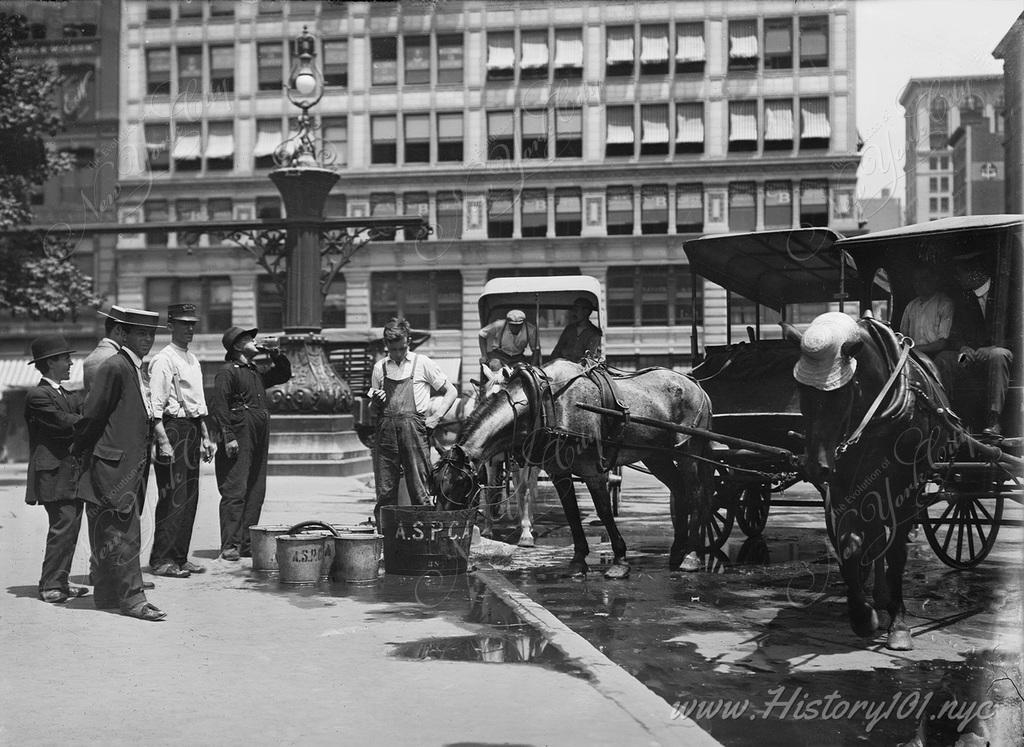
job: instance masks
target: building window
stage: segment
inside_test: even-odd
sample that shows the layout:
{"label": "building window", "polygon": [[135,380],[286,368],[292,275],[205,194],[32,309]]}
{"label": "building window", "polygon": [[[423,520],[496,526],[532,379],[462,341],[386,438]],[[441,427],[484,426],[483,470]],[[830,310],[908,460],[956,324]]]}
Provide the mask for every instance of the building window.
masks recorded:
{"label": "building window", "polygon": [[340,40],[325,40],[322,45],[323,55],[323,76],[325,86],[332,86],[347,88],[348,84],[348,40]]}
{"label": "building window", "polygon": [[547,110],[529,111],[525,109],[522,113],[522,145],[521,158],[526,159],[546,159],[548,155],[548,137]]}
{"label": "building window", "polygon": [[634,227],[633,192],[633,187],[609,187],[607,191],[606,223],[607,235],[632,235]]}
{"label": "building window", "polygon": [[935,213],[933,212],[938,212],[938,198],[934,197],[929,197],[929,211]]}
{"label": "building window", "polygon": [[521,216],[521,236],[526,237],[547,237],[547,192],[543,189],[529,189],[522,191],[520,196]]}
{"label": "building window", "polygon": [[521,35],[521,45],[520,78],[524,80],[529,79],[548,79],[549,56],[548,43],[548,32],[544,31],[523,31]]}
{"label": "building window", "polygon": [[258,7],[258,13],[261,15],[272,15],[281,14],[283,9],[281,0],[259,0]]}
{"label": "building window", "polygon": [[147,80],[147,95],[170,96],[171,56],[170,48],[158,48],[146,50]]}
{"label": "building window", "polygon": [[348,162],[347,117],[328,117],[323,119],[321,132],[323,136],[322,148],[329,161],[340,167],[346,167]]}
{"label": "building window", "polygon": [[810,181],[801,182],[800,227],[827,227],[829,222],[828,207],[828,186],[826,182]]}
{"label": "building window", "polygon": [[[414,215],[423,218],[429,218],[429,197],[427,192],[411,192],[409,193],[404,193],[402,197],[403,207],[403,214],[408,215]],[[403,233],[405,240],[414,241],[418,239],[420,230],[418,226],[404,228]]]}
{"label": "building window", "polygon": [[945,192],[949,191],[949,179],[946,175],[939,178],[939,187],[940,191]]}
{"label": "building window", "polygon": [[168,305],[184,302],[196,303],[201,310],[200,319],[196,326],[196,331],[202,333],[218,333],[231,326],[232,320],[232,291],[231,278],[224,276],[204,276],[188,278],[149,278],[146,282],[146,308],[165,309]]}
{"label": "building window", "polygon": [[395,164],[397,161],[396,118],[393,114],[389,116],[377,116],[371,117],[371,164]]}
{"label": "building window", "polygon": [[488,205],[487,222],[489,238],[511,238],[513,234],[513,195],[511,191],[502,190],[488,192]]}
{"label": "building window", "polygon": [[774,18],[764,20],[764,70],[788,70],[793,68],[792,18]]}
{"label": "building window", "polygon": [[203,14],[203,6],[198,3],[190,2],[186,2],[182,3],[178,3],[178,18],[182,20],[186,20],[201,19]]}
{"label": "building window", "polygon": [[280,42],[257,44],[258,74],[258,91],[281,91],[283,87],[283,49]]}
{"label": "building window", "polygon": [[209,122],[207,144],[204,152],[207,170],[232,170],[234,166],[234,143],[233,122]]}
{"label": "building window", "polygon": [[634,156],[634,110],[632,106],[620,107],[606,107],[607,126],[606,143],[606,156]]}
{"label": "building window", "polygon": [[259,329],[266,331],[271,330],[275,331],[283,329],[283,298],[277,285],[270,276],[260,276],[257,280],[257,325]]}
{"label": "building window", "polygon": [[170,133],[169,124],[147,124],[144,128],[148,168],[150,172],[161,171],[167,171],[170,166],[169,149]]}
{"label": "building window", "polygon": [[456,270],[437,270],[412,272],[373,272],[370,279],[371,291],[372,326],[382,326],[392,317],[404,317],[414,329],[439,330],[447,329],[458,330],[462,328],[462,274]]}
{"label": "building window", "polygon": [[745,71],[756,71],[758,66],[758,48],[757,25],[756,20],[742,20],[740,21],[729,21],[728,25],[729,43],[729,63],[728,68],[730,72]]}
{"label": "building window", "polygon": [[669,143],[668,112],[668,105],[643,105],[641,109],[641,155],[667,155]]}
{"label": "building window", "polygon": [[274,220],[281,219],[282,215],[282,207],[280,197],[257,197],[255,203],[256,217],[261,220]]}
{"label": "building window", "polygon": [[500,32],[494,33],[488,32],[487,37],[487,79],[491,81],[498,80],[510,80],[514,79],[515,55],[513,34],[509,32]]}
{"label": "building window", "polygon": [[372,86],[397,85],[397,42],[396,37],[378,37],[371,40],[371,46]]}
{"label": "building window", "polygon": [[488,160],[514,160],[515,149],[514,144],[514,125],[513,112],[488,112],[488,123],[487,156]]}
{"label": "building window", "polygon": [[235,54],[234,47],[230,45],[210,46],[210,70],[211,92],[216,93],[229,93],[234,92],[234,64]]}
{"label": "building window", "polygon": [[676,103],[676,136],[675,150],[676,154],[702,154],[704,150],[704,103]]}
{"label": "building window", "polygon": [[676,234],[703,232],[703,187],[699,184],[679,184],[676,190]]}
{"label": "building window", "polygon": [[324,212],[324,216],[328,219],[347,217],[347,203],[346,196],[342,194],[329,194],[325,201]]}
{"label": "building window", "polygon": [[438,150],[437,161],[442,162],[452,161],[461,162],[463,158],[464,137],[463,132],[463,113],[439,113],[437,117],[438,133]]}
{"label": "building window", "polygon": [[667,187],[658,185],[656,186],[643,186],[641,190],[641,233],[646,234],[668,234],[668,204]]}
{"label": "building window", "polygon": [[568,109],[557,108],[555,112],[555,158],[582,158],[582,111],[576,108]]}
{"label": "building window", "polygon": [[[378,218],[390,218],[397,215],[396,196],[391,193],[370,193],[370,211],[371,217]],[[376,236],[381,240],[389,241],[394,240],[396,233],[396,228],[380,228],[375,231]]]}
{"label": "building window", "polygon": [[687,24],[677,24],[676,69],[676,74],[703,74],[706,60],[706,50],[704,36],[704,23],[689,23]]}
{"label": "building window", "polygon": [[[169,222],[168,202],[161,200],[154,200],[144,203],[144,215],[146,223],[163,222]],[[168,231],[148,231],[145,236],[147,247],[166,247],[168,243]]]}
{"label": "building window", "polygon": [[778,311],[762,305],[758,305],[744,297],[733,294],[729,302],[729,320],[731,325],[755,325],[758,321],[758,310],[760,314],[760,322],[766,324],[773,324],[781,321],[781,317]]}
{"label": "building window", "polygon": [[764,101],[764,151],[792,150],[794,142],[793,102],[789,100]]}
{"label": "building window", "polygon": [[554,75],[556,79],[578,79],[582,77],[583,65],[583,50],[582,31],[578,29],[555,29]]}
{"label": "building window", "polygon": [[65,24],[62,29],[64,38],[91,38],[96,36],[97,28],[97,24],[83,23],[75,23],[73,24]]}
{"label": "building window", "polygon": [[606,77],[632,76],[634,68],[634,29],[631,25],[623,27],[608,27],[606,32],[607,36]]}
{"label": "building window", "polygon": [[277,148],[285,139],[282,133],[280,119],[257,120],[256,142],[253,150],[255,169],[271,169],[275,166],[274,154]]}
{"label": "building window", "polygon": [[234,17],[234,7],[235,3],[231,0],[213,0],[210,4],[210,16],[214,18]]}
{"label": "building window", "polygon": [[756,151],[758,134],[757,121],[757,101],[739,101],[729,103],[729,153]]}
{"label": "building window", "polygon": [[654,266],[611,266],[607,270],[608,326],[674,326],[691,324],[696,306],[697,323],[702,325],[703,289],[699,283],[697,287],[696,303],[694,303],[692,276],[687,266],[682,265]]}
{"label": "building window", "polygon": [[577,236],[581,235],[582,217],[582,207],[581,190],[576,188],[565,188],[555,190],[555,236]]}
{"label": "building window", "polygon": [[327,328],[337,328],[346,326],[346,298],[347,286],[343,274],[339,273],[333,279],[324,298],[322,310],[322,327]]}
{"label": "building window", "polygon": [[[177,200],[175,203],[175,222],[180,224],[183,223],[196,223],[203,220],[200,201],[193,199]],[[176,238],[178,245],[181,246],[186,243],[185,236],[181,233],[177,233]]]}
{"label": "building window", "polygon": [[640,75],[667,75],[669,71],[669,31],[667,26],[659,25],[655,26],[641,26]]}
{"label": "building window", "polygon": [[929,191],[933,193],[939,191],[938,182],[938,177],[929,177]]}
{"label": "building window", "polygon": [[828,29],[829,19],[826,15],[822,17],[803,17],[799,19],[800,39],[800,68],[812,68],[829,67],[829,38]]}
{"label": "building window", "polygon": [[940,197],[939,200],[940,207],[940,211],[945,212],[949,211],[949,197]]}
{"label": "building window", "polygon": [[175,171],[197,171],[201,169],[201,157],[202,153],[201,140],[201,131],[198,124],[177,124],[175,132],[175,140],[172,153]]}
{"label": "building window", "polygon": [[949,170],[949,156],[941,156],[939,160],[940,168],[942,170]]}
{"label": "building window", "polygon": [[437,224],[435,228],[435,236],[437,240],[461,239],[463,224],[463,201],[462,194],[458,192],[442,192],[437,195],[436,202]]}
{"label": "building window", "polygon": [[810,149],[825,149],[829,148],[831,131],[828,110],[830,101],[826,98],[818,99],[800,99],[801,117],[801,131],[800,146],[801,150]]}
{"label": "building window", "polygon": [[404,50],[404,85],[424,85],[430,83],[430,37],[405,37],[403,46]]}
{"label": "building window", "polygon": [[438,85],[461,85],[463,81],[463,71],[464,67],[463,56],[463,38],[461,34],[452,36],[438,36],[437,41],[438,59],[437,68]]}
{"label": "building window", "polygon": [[[208,217],[211,222],[221,222],[233,220],[233,202],[231,198],[210,198],[207,203],[207,211]],[[209,239],[211,244],[222,244],[226,239],[226,234],[219,232],[209,234]]]}
{"label": "building window", "polygon": [[764,204],[764,227],[767,229],[792,227],[793,219],[792,212],[792,189],[790,181],[769,181],[765,183]]}
{"label": "building window", "polygon": [[170,7],[167,3],[155,2],[147,4],[146,11],[146,21],[169,21],[171,17]]}
{"label": "building window", "polygon": [[404,120],[405,135],[404,150],[404,163],[430,163],[430,114],[421,115],[405,115]]}
{"label": "building window", "polygon": [[730,231],[755,231],[756,224],[755,185],[751,183],[734,183],[729,185],[729,210],[728,223]]}

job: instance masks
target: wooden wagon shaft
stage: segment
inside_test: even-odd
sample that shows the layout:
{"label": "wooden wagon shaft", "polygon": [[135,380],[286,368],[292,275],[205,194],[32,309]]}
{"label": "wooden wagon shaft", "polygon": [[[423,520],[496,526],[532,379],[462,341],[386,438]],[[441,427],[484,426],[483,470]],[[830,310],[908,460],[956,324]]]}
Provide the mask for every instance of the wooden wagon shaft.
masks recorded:
{"label": "wooden wagon shaft", "polygon": [[[689,435],[704,437],[727,445],[745,449],[783,458],[792,462],[794,458],[793,452],[783,448],[770,446],[747,440],[702,429],[639,416],[629,416],[629,421],[639,424]],[[576,407],[598,414],[610,416],[626,420],[626,415],[620,411],[582,403],[576,403]]]}

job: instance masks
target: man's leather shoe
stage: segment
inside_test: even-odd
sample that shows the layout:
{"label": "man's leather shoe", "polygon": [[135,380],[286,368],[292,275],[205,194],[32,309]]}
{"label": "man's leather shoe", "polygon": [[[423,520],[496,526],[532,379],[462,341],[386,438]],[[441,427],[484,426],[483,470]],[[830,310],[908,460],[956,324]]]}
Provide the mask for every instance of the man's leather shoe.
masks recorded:
{"label": "man's leather shoe", "polygon": [[55,589],[49,589],[40,592],[40,598],[42,601],[54,604],[65,603],[69,597],[63,590]]}
{"label": "man's leather shoe", "polygon": [[67,592],[68,598],[77,598],[86,596],[90,593],[89,589],[85,587],[69,586]]}
{"label": "man's leather shoe", "polygon": [[190,561],[186,561],[178,566],[183,570],[193,574],[200,574],[206,572],[206,567],[198,565]]}
{"label": "man's leather shoe", "polygon": [[190,572],[181,568],[175,564],[171,563],[167,563],[159,566],[153,569],[153,574],[160,576],[176,578],[186,578],[190,576]]}
{"label": "man's leather shoe", "polygon": [[160,621],[166,617],[166,613],[150,603],[145,602],[121,613],[128,616],[147,621]]}
{"label": "man's leather shoe", "polygon": [[153,582],[149,581],[143,581],[142,584],[142,588],[146,590],[154,589],[155,588],[155,584]]}
{"label": "man's leather shoe", "polygon": [[982,434],[989,437],[996,438],[1001,437],[1001,426],[997,423],[983,429]]}
{"label": "man's leather shoe", "polygon": [[239,551],[235,548],[231,547],[223,550],[220,557],[225,560],[232,561],[238,561],[240,557]]}

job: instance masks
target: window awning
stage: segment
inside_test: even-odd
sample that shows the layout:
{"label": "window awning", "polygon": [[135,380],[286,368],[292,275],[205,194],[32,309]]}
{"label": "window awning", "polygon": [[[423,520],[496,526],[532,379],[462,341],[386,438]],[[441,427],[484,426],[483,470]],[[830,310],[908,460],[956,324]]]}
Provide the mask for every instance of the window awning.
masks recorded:
{"label": "window awning", "polygon": [[205,154],[207,158],[215,159],[219,159],[232,157],[234,153],[233,132],[229,131],[215,132],[217,131],[210,131]]}
{"label": "window awning", "polygon": [[574,33],[571,35],[559,35],[556,31],[554,65],[557,68],[568,67],[582,67],[583,61],[583,45],[581,33]]}
{"label": "window awning", "polygon": [[528,68],[542,68],[548,65],[549,58],[548,47],[546,39],[532,39],[524,38],[522,42],[522,50],[521,67],[525,69]]}
{"label": "window awning", "polygon": [[677,105],[677,123],[676,142],[685,143],[704,143],[703,106],[699,104]]}
{"label": "window awning", "polygon": [[172,155],[175,160],[196,160],[200,158],[201,140],[201,136],[199,132],[192,132],[184,133],[179,131],[176,137]]}
{"label": "window awning", "polygon": [[677,47],[676,60],[680,62],[703,62],[706,58],[706,52],[703,34],[695,30],[688,30],[679,33],[677,40]]}
{"label": "window awning", "polygon": [[498,69],[513,69],[515,60],[512,38],[511,36],[503,36],[495,38],[488,37],[488,50],[487,67],[489,70]]}
{"label": "window awning", "polygon": [[730,34],[730,50],[729,54],[730,58],[753,58],[758,56],[758,46],[756,33],[739,32],[735,34]]}
{"label": "window awning", "polygon": [[642,143],[669,143],[668,111],[666,106],[643,106],[642,111]]}
{"label": "window awning", "polygon": [[578,193],[560,192],[556,192],[555,199],[555,210],[556,214],[574,213],[577,214],[581,211],[581,195]]}
{"label": "window awning", "polygon": [[686,209],[702,208],[703,202],[703,194],[702,190],[695,188],[680,188],[677,193],[677,198],[676,200],[677,208]]}
{"label": "window awning", "polygon": [[641,63],[660,63],[668,60],[669,52],[669,47],[667,33],[667,29],[645,29],[642,31],[641,44]]}
{"label": "window awning", "polygon": [[607,135],[606,142],[611,144],[634,143],[634,137],[632,115],[632,108],[619,110],[617,109],[611,109],[607,110]]}
{"label": "window awning", "polygon": [[522,198],[522,209],[523,213],[532,214],[546,214],[547,210],[547,200],[546,195],[542,194],[538,195],[530,194],[524,194]]}
{"label": "window awning", "polygon": [[765,140],[792,140],[794,131],[792,107],[789,102],[765,102]]}
{"label": "window awning", "polygon": [[830,138],[831,130],[827,112],[828,104],[827,100],[801,101],[802,128],[801,133],[801,138]]}
{"label": "window awning", "polygon": [[279,124],[276,123],[265,125],[261,122],[258,126],[257,138],[253,153],[255,157],[262,157],[271,156],[283,139],[280,131]]}
{"label": "window awning", "polygon": [[405,135],[406,139],[420,141],[425,140],[429,140],[430,134],[429,115],[406,115],[404,119]]}
{"label": "window awning", "polygon": [[739,110],[735,109],[730,109],[730,133],[729,137],[730,141],[740,141],[757,140],[757,122],[756,113],[751,106],[748,110],[745,106],[744,108]]}
{"label": "window awning", "polygon": [[632,29],[628,28],[622,29],[612,28],[608,29],[607,48],[607,64],[632,63],[634,59],[634,41]]}
{"label": "window awning", "polygon": [[[29,364],[29,358],[8,358],[0,360],[0,391],[10,388],[28,388],[38,385],[41,379],[41,374],[35,366]],[[73,391],[81,389],[83,385],[83,371],[82,364],[85,356],[73,358],[69,378],[61,383],[64,388]]]}

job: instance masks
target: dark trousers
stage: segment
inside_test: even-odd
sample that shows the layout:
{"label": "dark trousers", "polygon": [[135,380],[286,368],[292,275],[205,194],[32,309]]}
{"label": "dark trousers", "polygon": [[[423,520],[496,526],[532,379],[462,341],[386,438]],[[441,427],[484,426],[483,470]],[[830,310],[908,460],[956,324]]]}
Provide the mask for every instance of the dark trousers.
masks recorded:
{"label": "dark trousers", "polygon": [[398,505],[398,487],[403,471],[412,505],[425,505],[429,503],[429,471],[430,461],[424,417],[416,415],[394,416],[382,415],[378,425],[377,444],[374,455],[377,501],[375,513],[379,514],[379,506]]}
{"label": "dark trousers", "polygon": [[1002,413],[1010,380],[1010,367],[1013,361],[1013,355],[1007,348],[988,346],[975,349],[975,360],[964,368],[957,363],[958,352],[950,350],[939,353],[935,361],[945,384],[949,382],[947,389],[957,390],[959,381],[965,375],[985,382],[985,402],[987,409],[986,417],[991,413]]}
{"label": "dark trousers", "polygon": [[158,456],[154,462],[155,475],[158,487],[158,500],[155,512],[154,538],[150,558],[150,565],[155,568],[166,563],[180,564],[187,561],[198,503],[201,430],[200,419],[164,418],[164,427],[174,452],[173,458],[168,462]]}
{"label": "dark trousers", "polygon": [[78,537],[83,509],[83,501],[75,500],[47,502],[43,504],[48,516],[48,529],[39,587],[40,592],[48,590],[56,590],[67,591],[69,584],[68,580]]}
{"label": "dark trousers", "polygon": [[220,506],[221,549],[236,548],[244,555],[251,551],[249,527],[258,524],[266,491],[266,474],[269,443],[269,416],[247,409],[245,424],[236,429],[235,435],[239,445],[238,454],[233,458],[228,458],[223,448],[218,449],[215,458],[215,470],[221,497]]}
{"label": "dark trousers", "polygon": [[123,512],[89,503],[86,508],[91,546],[95,605],[97,609],[110,609],[117,608],[125,612],[146,601],[140,564],[141,540],[140,522],[138,512],[134,510]]}

